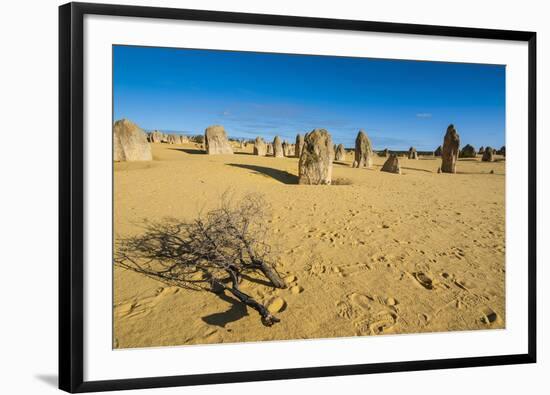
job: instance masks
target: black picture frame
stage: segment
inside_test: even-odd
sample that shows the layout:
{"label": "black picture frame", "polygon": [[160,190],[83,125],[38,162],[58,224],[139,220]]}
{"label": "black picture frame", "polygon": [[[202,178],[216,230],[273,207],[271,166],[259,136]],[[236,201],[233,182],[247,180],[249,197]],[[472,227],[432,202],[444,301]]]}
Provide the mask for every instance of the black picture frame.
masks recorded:
{"label": "black picture frame", "polygon": [[[72,393],[98,391],[151,388],[208,384],[350,375],[389,372],[412,371],[530,363],[536,362],[536,33],[532,32],[363,21],[182,9],[83,3],[69,3],[59,7],[59,388]],[[154,377],[99,381],[84,381],[83,320],[83,287],[84,283],[83,262],[84,202],[83,187],[84,181],[83,154],[84,150],[83,121],[83,18],[87,14],[246,24],[330,29],[483,39],[520,41],[528,43],[528,233],[528,352],[524,354],[382,363],[241,372]]]}

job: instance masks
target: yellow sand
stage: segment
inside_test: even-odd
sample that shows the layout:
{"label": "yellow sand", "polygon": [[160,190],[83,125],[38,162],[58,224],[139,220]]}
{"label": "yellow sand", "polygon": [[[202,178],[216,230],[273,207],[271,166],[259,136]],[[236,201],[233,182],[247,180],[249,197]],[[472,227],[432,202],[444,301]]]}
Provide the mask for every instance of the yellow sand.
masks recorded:
{"label": "yellow sand", "polygon": [[152,144],[154,161],[150,162],[114,163],[114,214],[115,238],[139,234],[142,229],[136,224],[143,219],[156,220],[172,217],[188,220],[195,218],[201,208],[217,208],[222,193],[231,188],[238,194],[261,192],[273,208],[271,241],[280,253],[278,269],[290,284],[286,290],[276,290],[257,282],[243,281],[242,290],[266,304],[278,295],[287,305],[276,315],[282,321],[269,328],[262,325],[258,313],[226,296],[171,287],[136,273],[114,267],[114,346],[118,348],[270,340],[503,328],[505,324],[505,162],[483,163],[480,158],[459,160],[457,174],[437,174],[440,158],[422,157],[418,160],[401,159],[402,175],[379,172],[385,158],[376,157],[372,169],[351,169],[352,155],[348,154],[346,162],[334,163],[333,180],[343,185],[321,186],[296,186],[297,158],[253,157],[251,145],[233,155],[204,155],[194,143],[185,146]]}

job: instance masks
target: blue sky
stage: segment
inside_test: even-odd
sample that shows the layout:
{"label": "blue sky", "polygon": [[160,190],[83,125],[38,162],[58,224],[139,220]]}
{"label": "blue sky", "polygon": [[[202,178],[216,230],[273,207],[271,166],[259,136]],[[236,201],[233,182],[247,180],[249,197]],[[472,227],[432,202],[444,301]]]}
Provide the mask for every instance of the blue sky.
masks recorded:
{"label": "blue sky", "polygon": [[254,138],[259,135],[269,140],[278,135],[292,142],[297,134],[310,131],[315,128],[326,128],[336,142],[352,148],[358,130],[363,128],[370,137],[375,148],[401,150],[413,146],[420,150],[432,150],[441,144],[447,126],[452,122],[460,133],[461,145],[467,144],[499,147],[505,144],[505,66],[321,56],[121,46],[115,46],[113,67],[114,119],[128,118],[147,130],[157,129],[201,135],[207,126],[221,123],[231,137]]}

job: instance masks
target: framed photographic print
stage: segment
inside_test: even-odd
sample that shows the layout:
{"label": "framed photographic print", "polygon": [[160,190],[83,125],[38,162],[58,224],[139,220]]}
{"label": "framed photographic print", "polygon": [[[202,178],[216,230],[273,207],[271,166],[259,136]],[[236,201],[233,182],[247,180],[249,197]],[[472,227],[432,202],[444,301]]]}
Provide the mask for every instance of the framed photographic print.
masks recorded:
{"label": "framed photographic print", "polygon": [[60,7],[59,57],[60,137],[60,389],[81,392],[527,363],[536,362],[536,233],[536,33],[528,32],[99,4],[70,3]]}

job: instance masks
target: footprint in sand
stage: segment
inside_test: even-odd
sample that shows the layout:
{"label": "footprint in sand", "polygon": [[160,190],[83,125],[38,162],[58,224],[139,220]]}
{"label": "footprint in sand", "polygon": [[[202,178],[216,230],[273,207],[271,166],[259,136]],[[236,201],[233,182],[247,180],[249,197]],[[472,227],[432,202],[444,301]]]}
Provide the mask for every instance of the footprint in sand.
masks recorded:
{"label": "footprint in sand", "polygon": [[354,324],[360,334],[368,334],[377,335],[390,333],[392,332],[397,321],[397,316],[395,313],[387,311],[382,311],[374,315],[365,319],[359,319],[354,322]]}
{"label": "footprint in sand", "polygon": [[342,317],[351,320],[359,335],[363,335],[367,334],[374,335],[382,334],[391,332],[397,323],[398,318],[396,305],[398,304],[396,299],[392,297],[386,297],[374,296],[358,293],[353,293],[347,296],[348,301],[342,301],[337,304],[338,314]]}
{"label": "footprint in sand", "polygon": [[351,303],[360,308],[364,311],[370,311],[371,307],[371,302],[375,301],[372,297],[362,294],[356,293],[352,293],[352,294],[348,296],[348,298],[351,302]]}
{"label": "footprint in sand", "polygon": [[413,278],[419,285],[428,290],[433,290],[437,285],[438,284],[434,278],[430,275],[423,272],[415,272],[411,274]]}
{"label": "footprint in sand", "polygon": [[340,317],[350,320],[355,316],[355,313],[351,305],[347,302],[343,301],[339,301],[336,305],[337,312]]}

